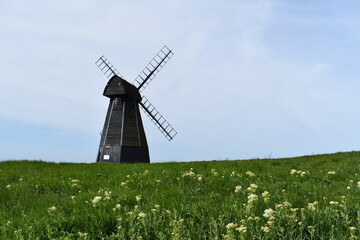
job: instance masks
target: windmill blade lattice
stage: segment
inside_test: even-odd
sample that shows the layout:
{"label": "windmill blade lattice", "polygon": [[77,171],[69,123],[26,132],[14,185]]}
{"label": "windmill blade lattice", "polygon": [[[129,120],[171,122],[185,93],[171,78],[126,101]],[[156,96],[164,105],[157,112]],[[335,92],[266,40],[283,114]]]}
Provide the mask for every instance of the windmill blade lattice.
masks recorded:
{"label": "windmill blade lattice", "polygon": [[98,67],[104,74],[108,79],[109,79],[115,75],[117,75],[121,77],[123,77],[110,62],[104,57],[106,56],[101,56],[95,63]]}
{"label": "windmill blade lattice", "polygon": [[148,115],[151,120],[169,141],[172,140],[177,133],[174,129],[166,120],[156,109],[148,100],[146,97],[142,96],[142,100],[140,104],[144,112]]}
{"label": "windmill blade lattice", "polygon": [[152,80],[163,67],[170,59],[173,55],[174,53],[166,46],[164,46],[155,56],[143,70],[139,75],[134,81],[132,84],[136,87],[138,88],[139,92],[142,92],[144,89]]}

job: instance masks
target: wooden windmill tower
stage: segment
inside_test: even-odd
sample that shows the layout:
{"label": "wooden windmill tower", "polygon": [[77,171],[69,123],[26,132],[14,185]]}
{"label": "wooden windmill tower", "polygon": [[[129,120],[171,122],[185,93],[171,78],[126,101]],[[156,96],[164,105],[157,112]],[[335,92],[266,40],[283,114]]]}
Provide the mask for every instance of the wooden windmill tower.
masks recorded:
{"label": "wooden windmill tower", "polygon": [[101,137],[97,158],[97,162],[101,161],[115,163],[150,163],[148,147],[145,134],[139,109],[139,105],[157,127],[170,142],[177,133],[173,128],[146,98],[140,94],[155,76],[163,67],[172,56],[173,52],[165,46],[155,55],[155,56],[134,81],[132,84],[126,81],[108,60],[103,56],[96,61],[96,64],[109,80],[104,90],[103,95],[110,98],[109,105]]}

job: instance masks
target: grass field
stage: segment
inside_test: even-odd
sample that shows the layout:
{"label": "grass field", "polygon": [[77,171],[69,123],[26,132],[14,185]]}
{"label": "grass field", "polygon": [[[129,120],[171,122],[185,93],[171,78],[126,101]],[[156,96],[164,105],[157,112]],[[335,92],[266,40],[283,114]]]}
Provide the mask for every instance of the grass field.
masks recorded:
{"label": "grass field", "polygon": [[12,161],[0,162],[0,239],[194,239],[360,239],[360,152],[351,152],[323,155],[306,156],[288,159],[272,159],[237,161],[217,161],[178,163],[114,165],[103,163],[90,164],[56,163],[33,161]]}

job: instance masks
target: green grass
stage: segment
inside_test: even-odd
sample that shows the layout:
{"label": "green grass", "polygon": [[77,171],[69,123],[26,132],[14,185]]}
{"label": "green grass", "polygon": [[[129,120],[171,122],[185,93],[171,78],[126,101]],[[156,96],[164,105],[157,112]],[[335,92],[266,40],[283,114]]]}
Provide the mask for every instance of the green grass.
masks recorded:
{"label": "green grass", "polygon": [[63,163],[53,163],[34,161],[12,161],[0,162],[0,239],[194,239],[354,239],[359,236],[360,222],[360,152],[351,152],[323,155],[308,156],[286,159],[275,159],[236,161],[218,161],[179,163],[138,164],[116,165],[103,163],[85,164]]}

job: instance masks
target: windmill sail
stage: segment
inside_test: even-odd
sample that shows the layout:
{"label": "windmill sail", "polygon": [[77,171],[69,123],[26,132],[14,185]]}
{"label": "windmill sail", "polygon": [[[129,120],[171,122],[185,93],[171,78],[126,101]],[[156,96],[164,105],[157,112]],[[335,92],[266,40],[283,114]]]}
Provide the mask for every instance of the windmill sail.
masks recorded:
{"label": "windmill sail", "polygon": [[105,57],[106,56],[101,56],[95,63],[98,67],[104,74],[108,79],[112,79],[110,78],[114,76],[114,75],[118,75],[118,76],[122,77],[122,76],[115,68]]}
{"label": "windmill sail", "polygon": [[138,88],[139,92],[142,92],[144,88],[148,85],[157,74],[170,59],[173,55],[173,52],[166,46],[164,46],[155,56],[143,70],[139,75],[134,81],[132,84],[136,87]]}
{"label": "windmill sail", "polygon": [[149,117],[156,126],[163,134],[169,141],[172,140],[177,133],[174,129],[166,120],[156,109],[148,100],[146,97],[142,96],[142,100],[140,103],[141,106],[144,111]]}

